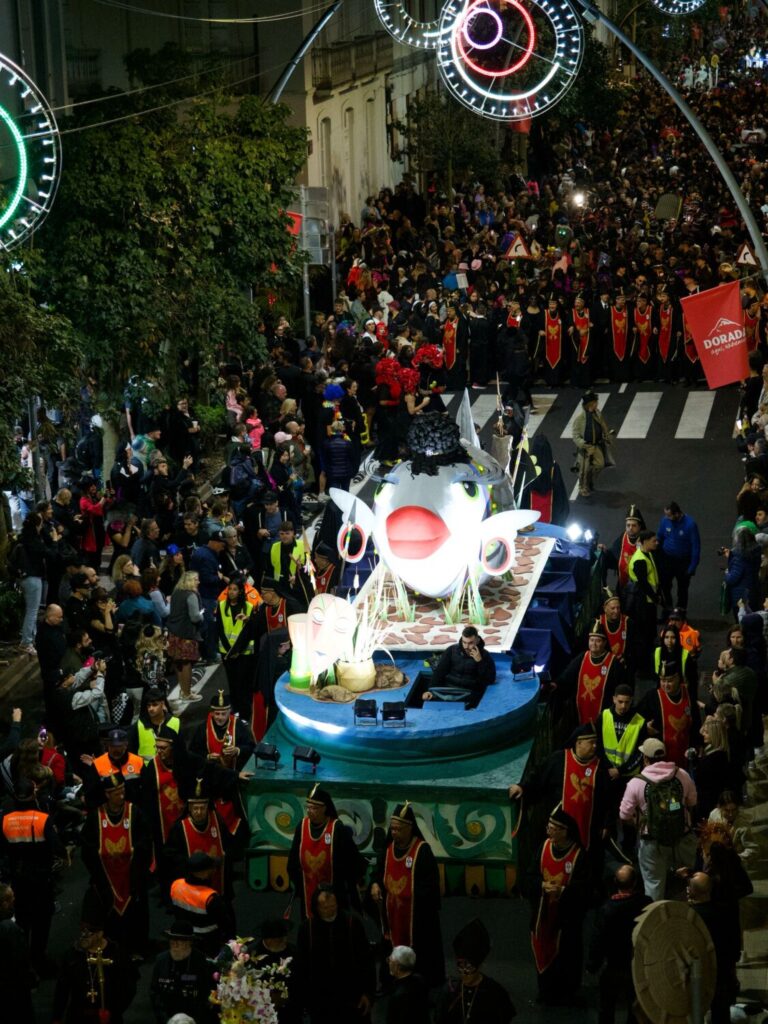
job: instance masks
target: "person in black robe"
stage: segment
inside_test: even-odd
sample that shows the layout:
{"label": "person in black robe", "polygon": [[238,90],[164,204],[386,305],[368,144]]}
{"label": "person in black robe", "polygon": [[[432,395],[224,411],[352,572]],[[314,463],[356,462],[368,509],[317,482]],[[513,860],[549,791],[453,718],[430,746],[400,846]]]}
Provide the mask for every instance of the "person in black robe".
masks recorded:
{"label": "person in black robe", "polygon": [[[351,905],[356,910],[360,909],[358,886],[366,873],[367,863],[357,849],[350,829],[339,821],[334,803],[329,793],[315,784],[308,795],[306,802],[306,817],[296,827],[288,859],[288,873],[295,890],[299,895],[303,917],[307,917],[305,894],[309,893],[309,901],[319,879],[332,886],[341,907],[345,908]],[[302,864],[301,852],[302,838],[306,828],[312,840],[318,842],[325,832],[330,838],[330,843],[327,838],[321,845],[330,847],[330,864],[317,862],[317,855],[310,854],[306,863]]]}
{"label": "person in black robe", "polygon": [[185,1013],[198,1024],[213,1024],[219,1018],[209,1000],[210,994],[214,986],[213,967],[201,951],[194,946],[194,934],[191,924],[178,920],[163,933],[169,940],[169,949],[160,953],[154,962],[150,988],[152,1004],[157,1024],[164,1024],[176,1014]]}
{"label": "person in black robe", "polygon": [[309,1013],[311,1024],[365,1024],[370,1021],[370,1012],[376,988],[374,961],[362,921],[356,913],[341,909],[333,889],[322,884],[314,892],[311,905],[312,915],[303,922],[299,932],[297,966],[301,998]]}
{"label": "person in black robe", "polygon": [[[376,907],[376,915],[381,920],[385,938],[393,945],[407,945],[415,951],[420,972],[429,986],[434,987],[443,983],[445,972],[439,912],[440,904],[440,881],[437,863],[433,853],[420,831],[412,805],[407,801],[396,806],[392,815],[384,849],[379,859],[370,889],[370,895]],[[402,903],[398,895],[403,883],[403,865],[411,874],[412,888],[409,914],[407,904],[403,909],[404,913],[395,919],[393,912]]]}
{"label": "person in black robe", "polygon": [[25,934],[13,918],[14,910],[14,894],[11,886],[0,883],[0,982],[3,994],[3,1006],[6,1020],[34,1024],[35,1017],[31,994],[33,981],[36,980],[30,963],[30,951]]}
{"label": "person in black robe", "polygon": [[439,1002],[436,1014],[436,1024],[466,1024],[473,1021],[485,1024],[508,1024],[518,1013],[505,988],[493,979],[482,973],[481,968],[490,951],[490,940],[487,930],[481,921],[476,918],[462,929],[456,936],[453,943],[459,979],[449,981]]}
{"label": "person in black robe", "polygon": [[[200,759],[220,762],[224,768],[241,771],[252,755],[255,747],[255,740],[248,725],[233,714],[231,697],[222,690],[217,690],[211,699],[209,714],[194,733],[190,745],[190,752]],[[214,746],[223,745],[220,751],[210,749],[209,736],[211,736]],[[234,732],[232,736],[232,725],[234,721]],[[248,621],[257,613],[253,612]]]}
{"label": "person in black robe", "polygon": [[93,809],[87,815],[80,837],[82,859],[89,873],[92,887],[108,913],[105,924],[106,935],[125,946],[133,959],[144,959],[148,950],[149,910],[147,897],[152,849],[152,838],[149,826],[139,806],[129,804],[125,797],[126,788],[121,776],[113,775],[102,778],[101,785],[104,796],[104,810],[108,819],[116,826],[130,812],[130,830],[123,828],[130,834],[131,854],[129,885],[130,900],[121,915],[118,911],[113,886],[113,880],[108,875],[101,851],[101,807]]}
{"label": "person in black robe", "polygon": [[520,323],[520,331],[528,340],[531,370],[531,374],[534,379],[540,374],[544,348],[543,342],[544,334],[544,312],[541,308],[537,292],[532,292],[529,298]]}
{"label": "person in black robe", "polygon": [[[573,818],[558,807],[550,815],[545,842],[531,862],[525,885],[532,909],[531,930],[534,940],[549,945],[549,956],[534,947],[539,991],[537,1001],[545,1005],[579,1005],[578,991],[581,985],[583,958],[583,922],[588,903],[590,871],[578,841],[578,828]],[[548,854],[552,855],[554,862],[547,867]]]}
{"label": "person in black robe", "polygon": [[117,943],[104,937],[105,911],[93,890],[89,890],[84,901],[78,938],[74,947],[62,959],[53,1000],[52,1019],[63,1024],[101,1024],[102,992],[104,1009],[108,1010],[110,1024],[122,1024],[124,1013],[132,1001],[136,991],[137,979],[136,969]]}
{"label": "person in black robe", "polygon": [[389,972],[394,982],[392,990],[387,999],[385,1024],[431,1024],[431,1016],[428,991],[425,981],[416,971],[416,957],[414,951],[408,947],[399,946],[394,948],[387,960]]}
{"label": "person in black robe", "polygon": [[535,475],[530,474],[524,485],[521,507],[541,512],[541,522],[563,526],[570,513],[570,502],[559,465],[555,461],[550,443],[544,435],[537,433],[530,443],[528,454],[534,464]]}
{"label": "person in black robe", "polygon": [[279,1024],[300,1024],[303,1020],[300,973],[298,969],[298,947],[289,941],[288,936],[291,924],[282,917],[265,919],[260,927],[260,938],[248,944],[248,951],[252,958],[257,958],[265,966],[279,966],[282,961],[290,959],[288,978],[284,979],[287,990],[287,998],[280,1000],[276,1007]]}
{"label": "person in black robe", "polygon": [[490,369],[492,360],[491,341],[491,327],[487,315],[487,308],[484,302],[478,302],[477,311],[470,314],[468,318],[469,362],[469,372],[470,382],[473,387],[485,387],[488,383]]}
{"label": "person in black robe", "polygon": [[[509,795],[512,800],[524,799],[524,807],[532,811],[529,826],[530,837],[533,845],[540,844],[545,833],[550,812],[563,801],[564,794],[570,781],[566,776],[566,750],[556,750],[533,769],[527,771],[522,784],[515,784],[509,787]],[[588,848],[595,851],[595,858],[599,860],[602,850],[602,834],[607,814],[608,779],[607,771],[597,758],[597,736],[593,725],[589,722],[575,730],[568,741],[568,747],[580,765],[593,768],[594,778],[592,810],[588,833]]]}

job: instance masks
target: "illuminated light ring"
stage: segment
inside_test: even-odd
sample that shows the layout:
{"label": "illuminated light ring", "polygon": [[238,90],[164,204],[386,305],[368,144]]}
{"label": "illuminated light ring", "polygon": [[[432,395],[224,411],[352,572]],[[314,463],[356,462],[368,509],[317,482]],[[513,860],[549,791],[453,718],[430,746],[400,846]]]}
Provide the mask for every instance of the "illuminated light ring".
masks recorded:
{"label": "illuminated light ring", "polygon": [[440,33],[440,26],[439,19],[423,22],[412,17],[408,12],[409,0],[374,0],[374,6],[379,19],[386,30],[394,39],[403,44],[422,49],[437,49]]}
{"label": "illuminated light ring", "polygon": [[652,5],[657,9],[663,13],[672,16],[684,16],[694,12],[703,6],[706,0],[651,0]]}
{"label": "illuminated light ring", "polygon": [[20,203],[27,183],[28,165],[27,154],[22,135],[9,113],[0,105],[0,118],[7,128],[13,139],[19,164],[16,187],[7,207],[0,215],[0,230],[13,217]]}
{"label": "illuminated light ring", "polygon": [[[340,555],[344,558],[347,563],[355,564],[361,561],[365,555],[369,536],[363,527],[357,523],[343,523],[337,536],[337,545]],[[351,555],[348,550],[351,539],[356,532],[360,538],[360,548],[357,554]]]}
{"label": "illuminated light ring", "polygon": [[[471,9],[467,13],[463,20],[462,33],[468,44],[476,49],[490,49],[499,42],[503,33],[503,25],[500,17],[497,12],[487,7],[477,12],[486,15],[494,20],[497,30],[496,36],[489,42],[485,43],[481,43],[471,37],[469,33],[469,16]],[[472,5],[478,7],[479,3]]]}
{"label": "illuminated light ring", "polygon": [[[536,27],[537,42],[529,60],[525,79],[515,91],[509,76],[502,77],[481,68],[481,73],[468,66],[462,57],[462,27],[468,16],[468,8],[476,5],[465,0],[447,0],[441,13],[440,32],[437,54],[439,72],[445,86],[455,99],[480,116],[509,123],[540,115],[556,105],[573,83],[581,65],[584,49],[584,33],[581,20],[571,0],[537,0],[528,11]],[[546,67],[537,81],[531,74],[531,69],[537,67],[536,60]]]}
{"label": "illuminated light ring", "polygon": [[[513,563],[515,551],[514,544],[505,538],[500,536],[489,537],[483,546],[480,559],[483,568],[485,572],[492,576],[498,576],[503,574],[509,570]],[[493,545],[499,545],[503,547],[506,553],[502,562],[497,565],[495,565],[488,560],[487,550]],[[497,553],[498,548],[494,548],[492,552],[492,556]]]}
{"label": "illuminated light ring", "polygon": [[[0,129],[8,134],[7,151],[12,153],[15,164],[9,184],[8,195],[0,209],[0,249],[7,251],[25,241],[40,225],[50,210],[58,189],[61,165],[61,142],[55,118],[44,96],[22,68],[0,53]],[[12,112],[17,108],[21,112],[16,115]]]}
{"label": "illuminated light ring", "polygon": [[[501,39],[503,32],[500,15],[485,6],[486,0],[476,0],[466,10],[454,30],[455,43],[460,57],[469,67],[483,77],[492,78],[500,78],[507,77],[515,73],[527,64],[533,53],[536,42],[536,31],[534,22],[529,12],[516,0],[500,0],[504,3],[515,9],[522,17],[528,32],[528,41],[521,58],[514,64],[501,71],[494,72],[483,68],[471,60],[464,49],[462,37],[466,37],[467,41],[477,49],[489,49]],[[466,27],[469,16],[477,10],[491,14],[496,18],[499,26],[499,33],[493,44],[478,46],[469,38]]]}

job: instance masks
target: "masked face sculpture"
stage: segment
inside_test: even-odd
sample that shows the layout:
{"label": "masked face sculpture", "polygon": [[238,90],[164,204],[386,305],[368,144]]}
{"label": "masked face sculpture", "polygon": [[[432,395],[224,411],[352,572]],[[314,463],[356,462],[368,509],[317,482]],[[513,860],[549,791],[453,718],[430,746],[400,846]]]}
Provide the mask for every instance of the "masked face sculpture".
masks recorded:
{"label": "masked face sculpture", "polygon": [[[540,513],[524,510],[491,514],[492,478],[486,467],[470,461],[458,440],[458,428],[436,413],[437,421],[426,429],[433,447],[424,446],[424,454],[417,451],[420,440],[412,428],[408,438],[415,453],[411,460],[401,463],[379,481],[372,510],[348,493],[332,489],[331,496],[344,513],[345,522],[339,535],[339,551],[348,558],[350,533],[359,533],[358,545],[372,535],[378,553],[388,569],[412,589],[429,596],[444,597],[461,587],[470,571],[480,578],[504,573],[515,564],[514,542],[518,529],[536,522]],[[432,415],[417,418],[428,422]]]}

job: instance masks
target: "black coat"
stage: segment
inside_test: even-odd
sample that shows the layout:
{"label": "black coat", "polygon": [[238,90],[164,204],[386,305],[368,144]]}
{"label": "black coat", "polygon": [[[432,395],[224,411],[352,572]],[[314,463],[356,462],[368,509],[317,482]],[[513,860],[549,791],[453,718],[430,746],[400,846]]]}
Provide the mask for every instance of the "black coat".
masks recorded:
{"label": "black coat", "polygon": [[605,963],[608,971],[616,971],[625,974],[631,971],[633,953],[632,936],[636,918],[651,901],[643,892],[625,894],[618,893],[607,900],[597,911],[595,918],[588,956],[588,971],[595,974]]}
{"label": "black coat", "polygon": [[478,645],[481,655],[481,660],[477,662],[465,652],[460,642],[447,648],[433,672],[429,685],[438,686],[454,686],[468,689],[473,692],[471,706],[476,706],[483,694],[487,686],[495,682],[496,674],[495,664],[491,656],[485,649],[483,641],[479,638]]}
{"label": "black coat", "polygon": [[216,1018],[209,1000],[210,993],[214,986],[212,966],[200,950],[193,948],[189,957],[182,961],[173,961],[169,951],[162,952],[155,961],[151,981],[151,999],[157,1024],[163,1024],[176,1013],[186,1013],[199,1024],[211,1024]]}

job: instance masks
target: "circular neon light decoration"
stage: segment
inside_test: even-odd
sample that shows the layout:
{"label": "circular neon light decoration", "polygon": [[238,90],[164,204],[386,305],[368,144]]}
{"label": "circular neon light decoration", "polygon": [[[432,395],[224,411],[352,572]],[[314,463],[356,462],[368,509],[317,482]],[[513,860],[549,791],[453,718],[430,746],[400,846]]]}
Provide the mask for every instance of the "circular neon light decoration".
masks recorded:
{"label": "circular neon light decoration", "polygon": [[584,47],[583,30],[579,15],[568,0],[448,0],[441,14],[437,54],[441,77],[454,98],[481,116],[506,122],[523,120],[541,114],[555,105],[573,84],[580,68]]}
{"label": "circular neon light decoration", "polygon": [[373,0],[378,17],[388,33],[401,43],[421,49],[433,49],[437,48],[440,32],[440,17],[422,22],[411,15],[410,8],[417,0]]}
{"label": "circular neon light decoration", "polygon": [[59,183],[61,164],[60,137],[54,115],[43,95],[24,71],[0,53],[0,178],[4,186],[0,190],[0,248],[7,251],[21,243],[39,227],[52,206]]}
{"label": "circular neon light decoration", "polygon": [[706,0],[651,0],[653,6],[665,14],[672,16],[684,16],[694,12],[703,6]]}

